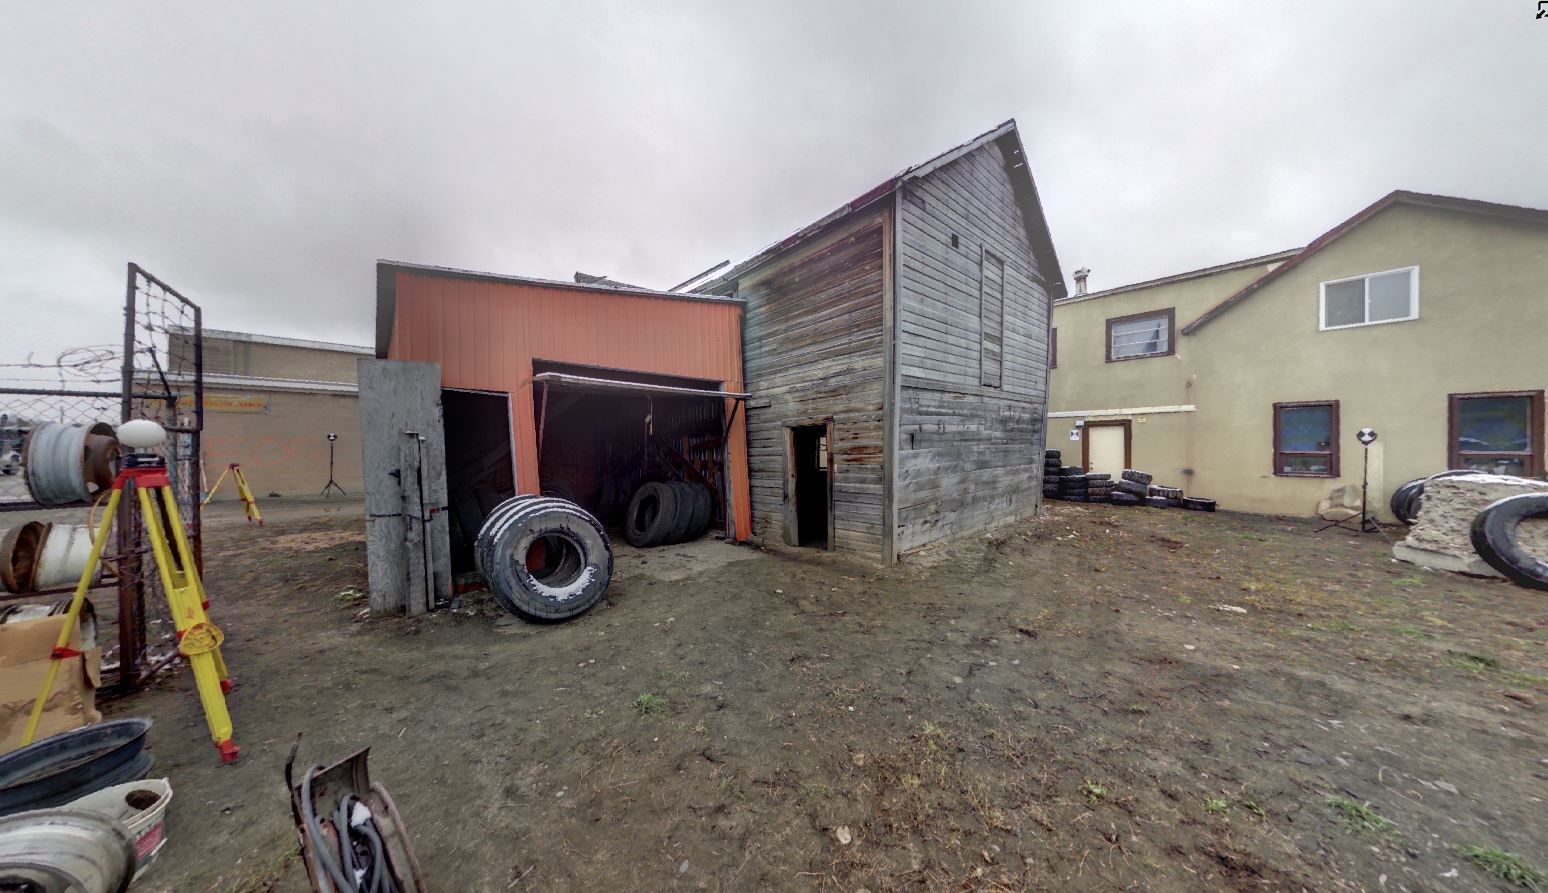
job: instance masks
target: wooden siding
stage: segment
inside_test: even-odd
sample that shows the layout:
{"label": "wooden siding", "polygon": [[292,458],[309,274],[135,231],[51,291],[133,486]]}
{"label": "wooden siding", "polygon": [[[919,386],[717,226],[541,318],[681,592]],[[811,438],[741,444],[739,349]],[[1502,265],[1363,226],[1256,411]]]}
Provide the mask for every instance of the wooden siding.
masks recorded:
{"label": "wooden siding", "polygon": [[861,216],[739,281],[736,294],[747,301],[744,316],[744,351],[747,389],[752,394],[747,410],[753,539],[783,544],[787,525],[785,429],[790,425],[832,418],[833,549],[877,556],[882,555],[883,425],[883,221],[881,211]]}
{"label": "wooden siding", "polygon": [[[899,552],[1035,512],[1040,503],[1048,347],[1049,297],[1041,279],[999,144],[993,142],[906,186],[898,223],[897,272],[898,463],[895,494]],[[991,349],[999,347],[1000,387],[985,386],[985,365],[983,320],[1000,308],[982,306],[984,254],[1003,260],[1002,345],[988,332]]]}

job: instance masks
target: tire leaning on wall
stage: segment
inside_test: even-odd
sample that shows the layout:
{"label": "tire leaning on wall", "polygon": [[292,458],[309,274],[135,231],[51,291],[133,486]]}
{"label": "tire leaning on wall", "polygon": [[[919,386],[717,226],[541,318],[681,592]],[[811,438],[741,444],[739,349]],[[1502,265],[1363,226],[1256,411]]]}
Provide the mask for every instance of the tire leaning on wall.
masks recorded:
{"label": "tire leaning on wall", "polygon": [[[518,497],[497,508],[481,530],[475,557],[492,592],[505,610],[530,621],[557,621],[571,618],[593,607],[609,585],[613,568],[612,543],[597,519],[578,505],[562,499]],[[527,558],[533,546],[540,542],[544,545],[544,566],[529,570]]]}
{"label": "tire leaning on wall", "polygon": [[1532,556],[1519,547],[1515,537],[1518,523],[1529,518],[1548,518],[1548,494],[1525,493],[1504,498],[1485,507],[1474,519],[1470,530],[1473,546],[1481,558],[1508,579],[1526,588],[1548,591],[1548,557]]}

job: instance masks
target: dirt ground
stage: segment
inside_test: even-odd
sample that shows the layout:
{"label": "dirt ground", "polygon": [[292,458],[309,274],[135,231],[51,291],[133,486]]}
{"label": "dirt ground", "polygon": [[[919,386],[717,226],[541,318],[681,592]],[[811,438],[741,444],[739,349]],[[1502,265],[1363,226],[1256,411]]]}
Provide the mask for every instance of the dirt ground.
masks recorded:
{"label": "dirt ground", "polygon": [[[223,515],[209,523],[209,586],[239,689],[229,698],[243,752],[239,766],[218,767],[187,673],[109,707],[110,714],[153,716],[152,748],[175,789],[167,849],[137,890],[305,891],[280,772],[297,732],[304,762],[332,760],[368,743],[374,776],[392,790],[435,891],[622,890],[1512,890],[1457,853],[1462,845],[1496,846],[1548,868],[1548,598],[1501,582],[1426,572],[1394,562],[1380,537],[1321,533],[1304,520],[1054,504],[1048,516],[924,554],[891,571],[704,541],[682,549],[622,551],[607,603],[569,624],[536,627],[505,616],[482,594],[422,620],[363,620],[364,548],[357,502],[350,510],[276,506],[261,531]],[[657,712],[636,707],[641,694],[662,699]]]}

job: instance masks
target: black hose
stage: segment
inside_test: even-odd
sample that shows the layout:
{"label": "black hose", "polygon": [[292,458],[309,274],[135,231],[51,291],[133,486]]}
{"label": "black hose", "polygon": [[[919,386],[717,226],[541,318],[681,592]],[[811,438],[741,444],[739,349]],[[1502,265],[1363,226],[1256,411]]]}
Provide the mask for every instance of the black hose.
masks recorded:
{"label": "black hose", "polygon": [[374,815],[358,825],[353,824],[352,815],[357,804],[370,811],[369,807],[354,794],[342,798],[332,818],[337,844],[330,844],[322,831],[322,824],[315,813],[311,796],[312,778],[324,767],[315,765],[304,774],[301,786],[303,821],[322,872],[323,893],[354,893],[402,893],[393,877],[384,846]]}

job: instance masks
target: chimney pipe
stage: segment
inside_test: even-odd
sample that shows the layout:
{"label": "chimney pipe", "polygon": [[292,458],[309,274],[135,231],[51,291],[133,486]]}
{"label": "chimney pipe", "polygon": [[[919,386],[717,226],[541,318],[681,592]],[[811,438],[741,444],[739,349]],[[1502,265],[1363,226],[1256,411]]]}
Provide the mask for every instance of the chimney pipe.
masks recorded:
{"label": "chimney pipe", "polygon": [[1088,293],[1087,280],[1091,271],[1087,268],[1083,267],[1074,271],[1073,276],[1076,288],[1076,295],[1084,295]]}

